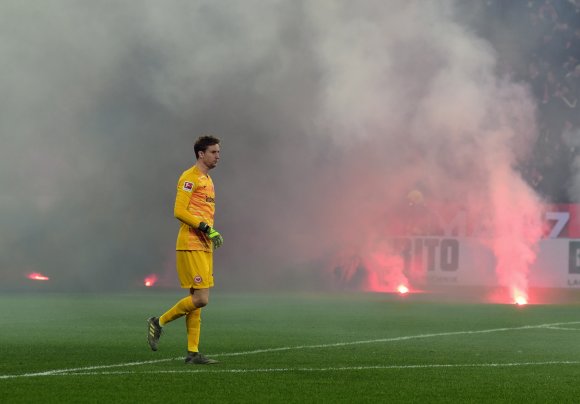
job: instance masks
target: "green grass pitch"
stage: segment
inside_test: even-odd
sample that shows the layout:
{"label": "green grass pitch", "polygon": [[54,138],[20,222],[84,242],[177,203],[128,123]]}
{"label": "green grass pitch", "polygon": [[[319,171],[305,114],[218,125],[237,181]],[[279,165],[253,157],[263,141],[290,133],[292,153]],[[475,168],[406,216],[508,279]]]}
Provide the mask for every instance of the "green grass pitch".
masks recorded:
{"label": "green grass pitch", "polygon": [[430,402],[539,402],[578,402],[580,390],[580,306],[573,304],[515,306],[431,301],[429,296],[396,296],[376,294],[230,294],[214,292],[202,316],[201,352],[221,361],[219,365],[193,366],[182,363],[186,348],[185,323],[181,318],[166,327],[157,352],[150,351],[146,343],[146,317],[161,314],[181,297],[180,291],[149,291],[123,294],[84,295],[48,294],[0,294],[0,401],[7,403],[30,402],[144,402],[167,403],[202,402],[333,402]]}

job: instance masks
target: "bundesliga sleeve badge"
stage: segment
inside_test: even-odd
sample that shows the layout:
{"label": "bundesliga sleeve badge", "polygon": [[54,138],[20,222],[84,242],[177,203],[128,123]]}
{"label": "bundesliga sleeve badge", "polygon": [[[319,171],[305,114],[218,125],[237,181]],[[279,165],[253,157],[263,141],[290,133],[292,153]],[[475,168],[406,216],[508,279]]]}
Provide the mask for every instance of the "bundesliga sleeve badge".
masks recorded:
{"label": "bundesliga sleeve badge", "polygon": [[183,185],[183,190],[188,192],[192,192],[193,188],[193,183],[191,182],[185,181]]}

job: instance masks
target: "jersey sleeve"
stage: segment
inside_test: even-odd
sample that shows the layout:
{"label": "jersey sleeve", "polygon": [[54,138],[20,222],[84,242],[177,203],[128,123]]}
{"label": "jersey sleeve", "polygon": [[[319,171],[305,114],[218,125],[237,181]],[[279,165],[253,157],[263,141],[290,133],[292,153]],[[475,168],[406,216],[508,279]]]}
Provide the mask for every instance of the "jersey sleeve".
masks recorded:
{"label": "jersey sleeve", "polygon": [[183,223],[197,229],[202,221],[202,218],[194,215],[187,209],[191,199],[192,194],[195,189],[195,183],[183,176],[178,180],[174,209],[174,216]]}

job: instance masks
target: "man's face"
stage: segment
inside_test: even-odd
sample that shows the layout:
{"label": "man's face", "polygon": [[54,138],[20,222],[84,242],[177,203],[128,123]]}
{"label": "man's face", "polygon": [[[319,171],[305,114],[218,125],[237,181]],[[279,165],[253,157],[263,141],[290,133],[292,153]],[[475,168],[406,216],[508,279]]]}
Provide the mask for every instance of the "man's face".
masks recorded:
{"label": "man's face", "polygon": [[215,168],[219,160],[220,156],[220,145],[218,144],[208,146],[205,152],[199,152],[199,160],[209,169]]}

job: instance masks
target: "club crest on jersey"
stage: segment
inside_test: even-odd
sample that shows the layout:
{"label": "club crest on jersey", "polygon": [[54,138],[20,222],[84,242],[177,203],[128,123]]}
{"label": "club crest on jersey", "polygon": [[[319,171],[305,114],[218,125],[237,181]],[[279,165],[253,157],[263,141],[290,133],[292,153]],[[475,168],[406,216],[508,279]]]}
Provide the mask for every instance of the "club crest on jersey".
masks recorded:
{"label": "club crest on jersey", "polygon": [[193,183],[191,182],[186,181],[183,186],[183,190],[190,192],[193,190]]}
{"label": "club crest on jersey", "polygon": [[199,276],[195,276],[194,278],[194,282],[197,283],[201,283],[202,281],[202,277],[198,275]]}

